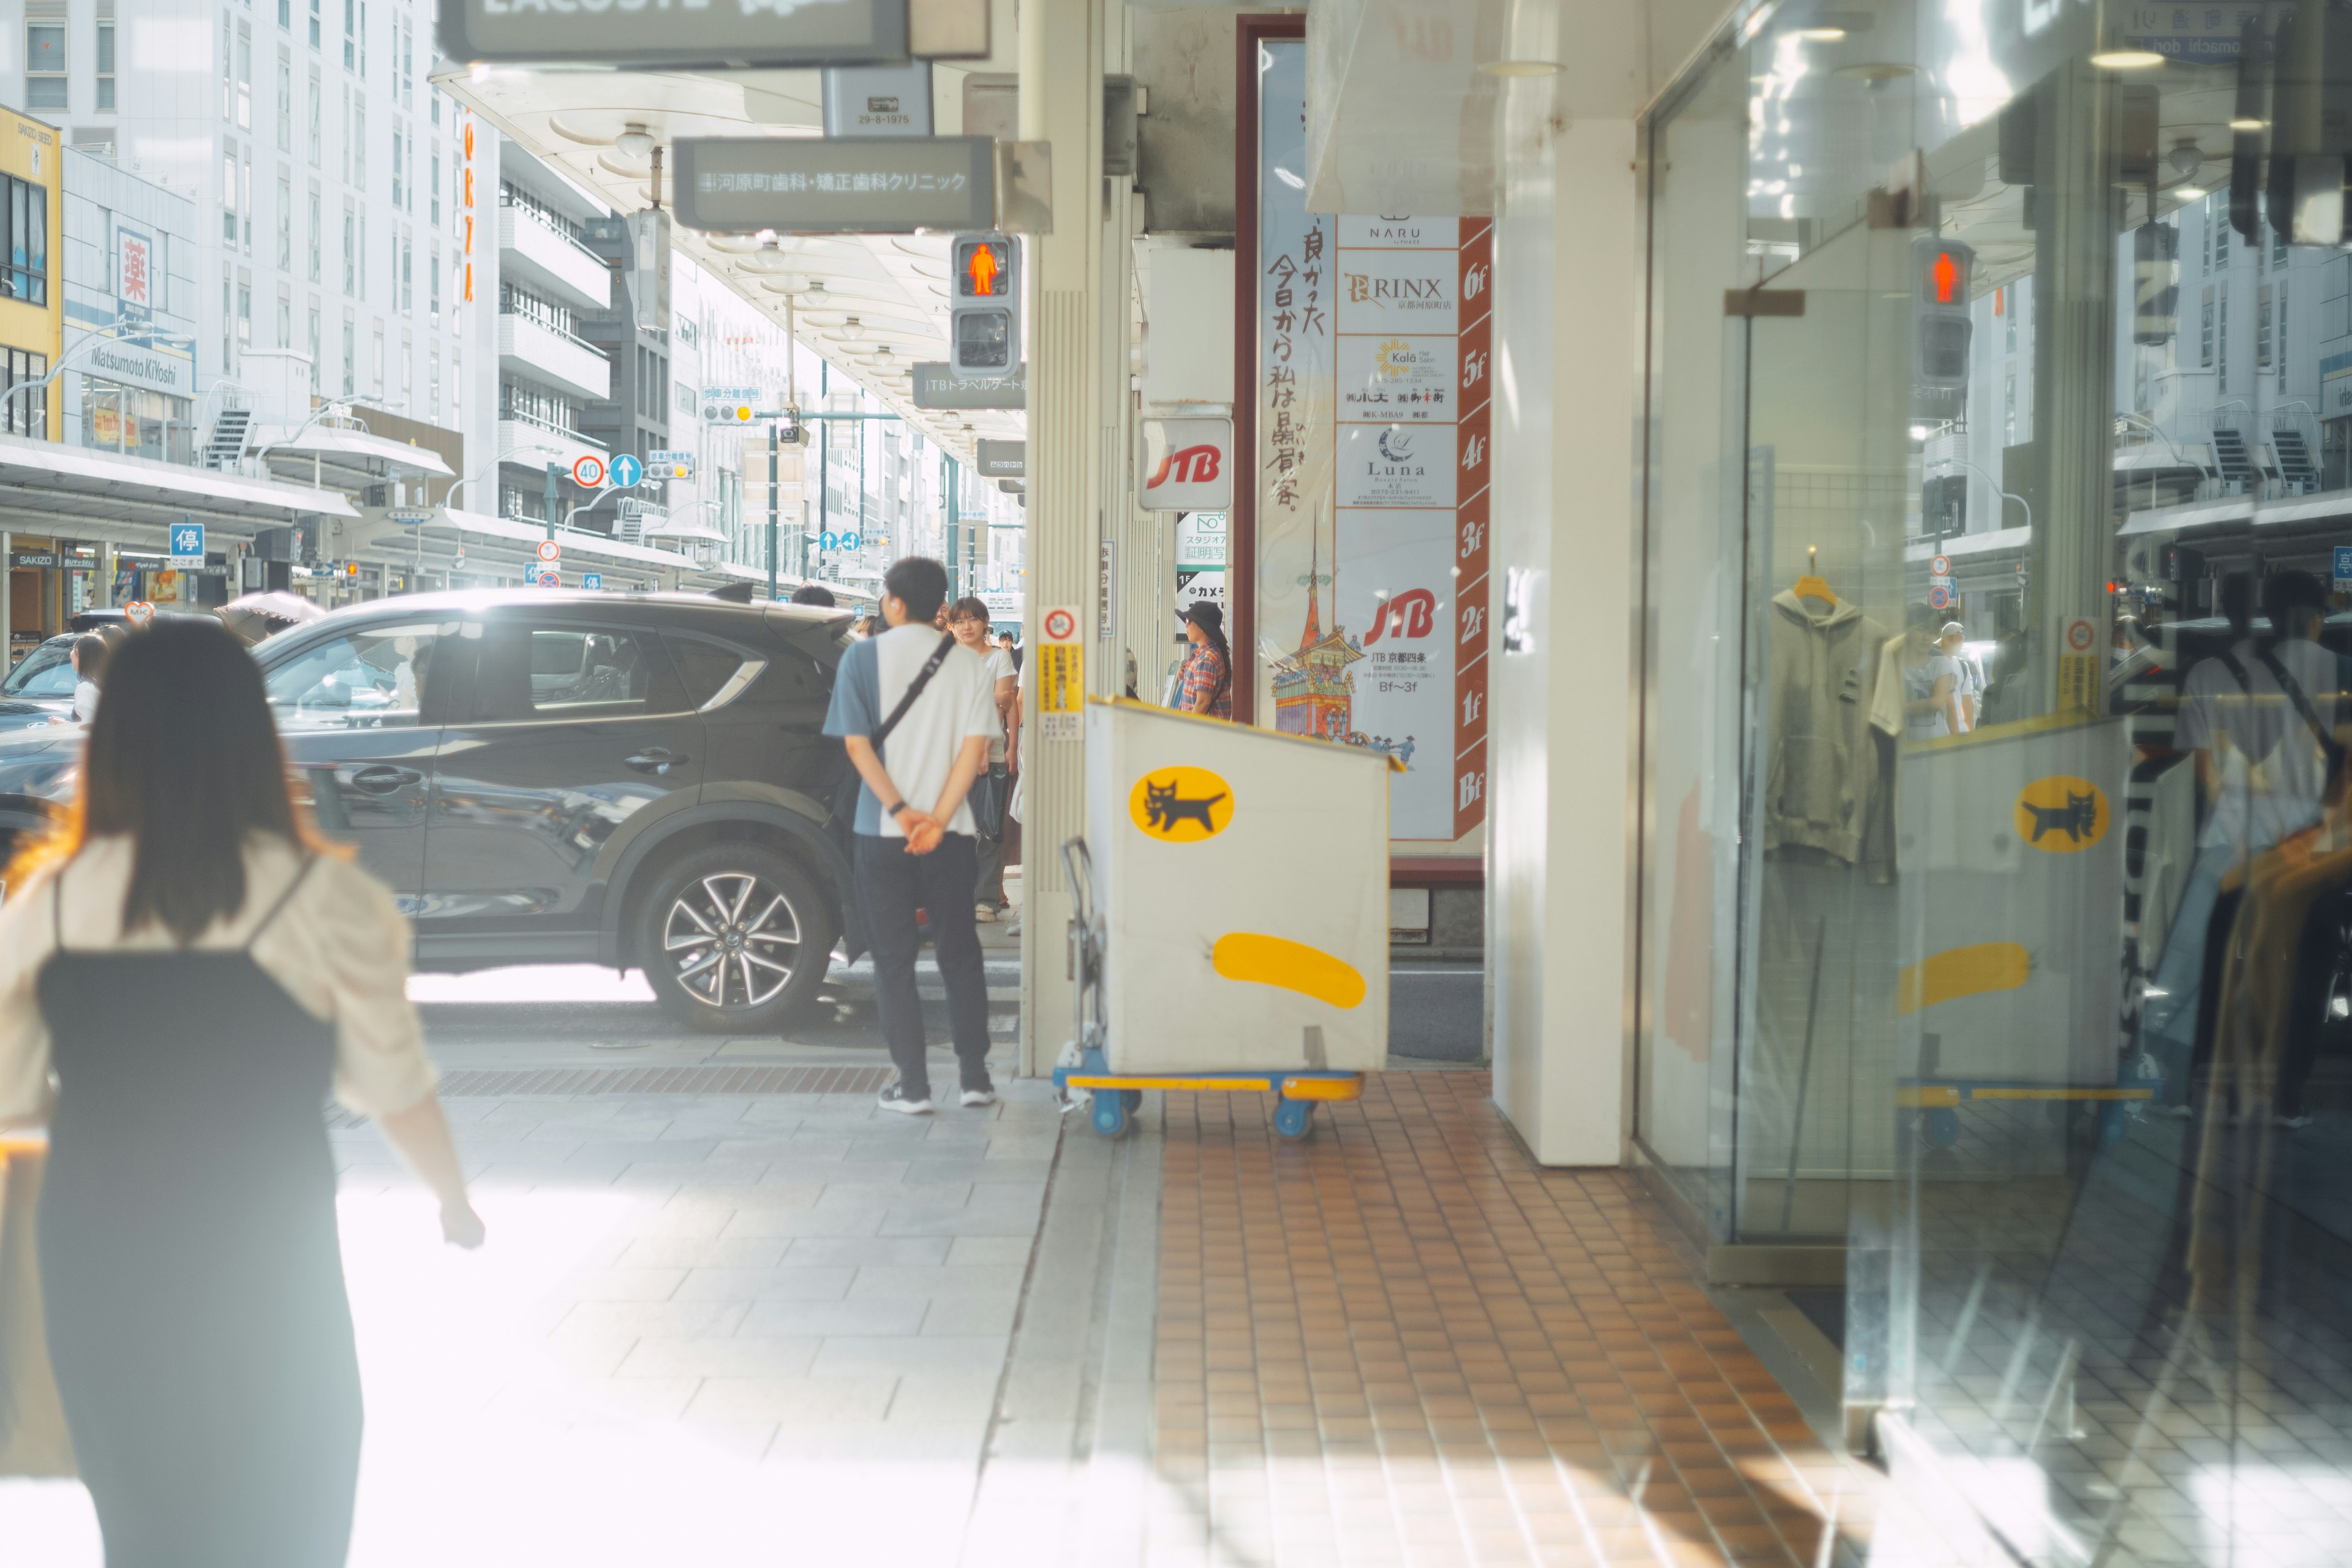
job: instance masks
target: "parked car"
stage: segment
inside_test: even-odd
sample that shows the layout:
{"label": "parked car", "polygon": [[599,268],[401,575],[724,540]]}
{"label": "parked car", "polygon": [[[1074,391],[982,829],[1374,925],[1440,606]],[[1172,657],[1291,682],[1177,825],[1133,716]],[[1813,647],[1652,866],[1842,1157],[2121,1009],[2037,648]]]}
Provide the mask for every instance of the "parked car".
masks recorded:
{"label": "parked car", "polygon": [[[849,921],[846,845],[829,808],[846,758],[820,731],[851,616],[836,610],[781,605],[740,605],[698,595],[533,592],[396,597],[347,608],[273,636],[253,648],[288,754],[323,833],[352,844],[414,921],[419,969],[456,972],[516,963],[589,962],[642,969],[665,1006],[697,1027],[736,1034],[769,1031],[816,988]],[[38,824],[71,795],[80,732],[61,729],[56,738],[0,736],[0,831]]]}
{"label": "parked car", "polygon": [[0,732],[71,721],[72,700],[78,678],[70,658],[71,649],[80,634],[71,633],[46,639],[29,651],[0,682]]}

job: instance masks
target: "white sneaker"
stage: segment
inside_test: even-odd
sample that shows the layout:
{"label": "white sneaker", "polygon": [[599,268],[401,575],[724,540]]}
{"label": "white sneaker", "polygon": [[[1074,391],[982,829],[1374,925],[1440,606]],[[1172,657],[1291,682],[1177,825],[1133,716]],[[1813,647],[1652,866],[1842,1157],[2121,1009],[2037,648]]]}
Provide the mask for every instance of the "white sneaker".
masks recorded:
{"label": "white sneaker", "polygon": [[915,1098],[908,1095],[901,1083],[894,1083],[877,1096],[877,1105],[884,1110],[907,1115],[929,1114],[933,1108],[929,1098]]}
{"label": "white sneaker", "polygon": [[978,904],[975,908],[974,919],[978,921],[993,923],[998,918],[995,910],[987,904]]}
{"label": "white sneaker", "polygon": [[965,1087],[961,1091],[961,1105],[964,1108],[981,1108],[995,1104],[998,1097],[992,1085],[983,1085],[979,1087]]}
{"label": "white sneaker", "polygon": [[2291,1131],[2300,1130],[2313,1124],[2313,1118],[2307,1114],[2282,1115],[2273,1116],[2272,1124],[2278,1129]]}

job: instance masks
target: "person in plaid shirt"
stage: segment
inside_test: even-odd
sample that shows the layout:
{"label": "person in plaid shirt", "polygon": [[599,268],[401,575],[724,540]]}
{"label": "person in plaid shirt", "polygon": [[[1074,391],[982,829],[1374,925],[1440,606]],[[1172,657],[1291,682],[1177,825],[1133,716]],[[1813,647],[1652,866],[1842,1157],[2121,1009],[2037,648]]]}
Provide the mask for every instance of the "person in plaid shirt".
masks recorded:
{"label": "person in plaid shirt", "polygon": [[1196,602],[1181,614],[1192,648],[1181,669],[1179,705],[1181,710],[1226,720],[1232,719],[1232,688],[1229,645],[1223,630],[1222,608],[1213,603]]}

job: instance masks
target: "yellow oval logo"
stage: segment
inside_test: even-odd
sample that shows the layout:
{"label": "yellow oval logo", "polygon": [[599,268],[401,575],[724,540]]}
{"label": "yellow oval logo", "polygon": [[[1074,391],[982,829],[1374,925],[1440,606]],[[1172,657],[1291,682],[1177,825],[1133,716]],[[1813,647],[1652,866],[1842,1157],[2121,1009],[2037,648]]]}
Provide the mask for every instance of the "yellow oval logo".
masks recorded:
{"label": "yellow oval logo", "polygon": [[2052,853],[2072,853],[2095,845],[2108,829],[2111,810],[2105,794],[2093,783],[2077,777],[2053,775],[2030,783],[2017,797],[2012,813],[2019,837],[2031,846]]}
{"label": "yellow oval logo", "polygon": [[1176,766],[1154,771],[1139,779],[1130,795],[1130,815],[1137,826],[1150,837],[1173,843],[1196,842],[1214,837],[1231,821],[1234,802],[1227,782],[1211,771],[1191,766]]}

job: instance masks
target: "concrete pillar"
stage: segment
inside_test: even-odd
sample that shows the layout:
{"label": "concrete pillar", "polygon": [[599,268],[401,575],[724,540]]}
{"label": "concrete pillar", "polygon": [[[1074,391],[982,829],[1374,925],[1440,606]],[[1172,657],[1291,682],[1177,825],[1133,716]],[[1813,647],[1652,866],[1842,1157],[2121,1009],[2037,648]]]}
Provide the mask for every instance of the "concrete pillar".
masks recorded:
{"label": "concrete pillar", "polygon": [[1506,180],[1497,198],[1494,538],[1496,636],[1490,689],[1487,917],[1496,1100],[1540,1163],[1556,1165],[1618,1165],[1629,1127],[1631,982],[1635,919],[1641,514],[1636,457],[1640,426],[1640,293],[1643,265],[1631,121],[1553,117],[1538,99],[1535,113],[1506,112]]}
{"label": "concrete pillar", "polygon": [[[1052,143],[1053,234],[1028,239],[1027,569],[1024,641],[1036,648],[1043,613],[1055,606],[1074,606],[1090,632],[1096,617],[1096,583],[1107,468],[1118,472],[1126,399],[1105,385],[1105,219],[1101,166],[1101,90],[1108,0],[1027,0],[1020,11],[1020,135]],[[1033,713],[1024,744],[1022,1073],[1047,1071],[1072,1027],[1073,1000],[1065,958],[1071,900],[1060,859],[1061,845],[1084,832],[1084,746],[1079,741],[1044,741]],[[1087,647],[1088,689],[1110,692],[1108,647],[1091,640]]]}

